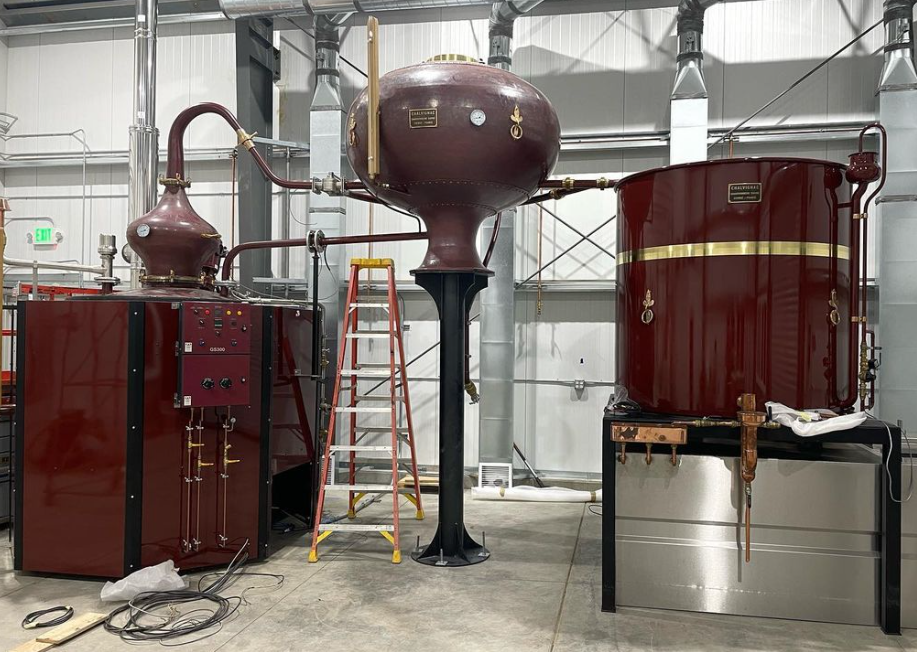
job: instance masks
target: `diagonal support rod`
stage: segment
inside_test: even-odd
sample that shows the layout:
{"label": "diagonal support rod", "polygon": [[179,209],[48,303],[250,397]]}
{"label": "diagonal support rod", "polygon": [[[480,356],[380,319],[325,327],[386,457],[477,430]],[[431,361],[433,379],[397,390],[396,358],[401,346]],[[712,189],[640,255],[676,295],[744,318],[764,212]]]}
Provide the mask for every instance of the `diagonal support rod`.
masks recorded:
{"label": "diagonal support rod", "polygon": [[575,243],[537,270],[524,280],[515,284],[516,289],[523,286],[534,278],[540,273],[566,255],[579,245],[587,240],[602,228],[611,223],[616,218],[616,214],[582,237]]}
{"label": "diagonal support rod", "polygon": [[558,222],[580,236],[584,238],[591,244],[614,259],[615,255],[611,252],[586,235],[578,229],[560,217],[555,213],[547,208],[542,203],[541,209],[552,217]]}

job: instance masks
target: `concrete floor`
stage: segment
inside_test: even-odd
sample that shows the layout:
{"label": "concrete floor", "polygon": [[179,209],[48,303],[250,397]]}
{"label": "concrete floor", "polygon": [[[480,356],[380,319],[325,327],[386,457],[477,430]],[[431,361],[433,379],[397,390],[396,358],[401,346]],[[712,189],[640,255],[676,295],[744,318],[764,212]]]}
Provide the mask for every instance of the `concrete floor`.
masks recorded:
{"label": "concrete floor", "polygon": [[[622,650],[733,652],[745,650],[868,651],[917,650],[917,632],[887,638],[876,627],[859,627],[624,608],[616,615],[600,613],[600,517],[589,513],[584,506],[466,501],[466,520],[477,539],[483,529],[494,557],[485,563],[464,569],[435,569],[415,563],[406,555],[418,536],[426,543],[435,528],[435,496],[426,496],[427,521],[414,521],[409,507],[403,507],[402,538],[405,560],[399,565],[390,564],[391,547],[378,535],[334,533],[320,548],[323,555],[317,564],[307,564],[308,534],[290,535],[268,562],[250,566],[251,570],[285,574],[281,589],[247,592],[248,604],[214,636],[182,647],[187,650],[358,652],[362,651],[567,652]],[[77,611],[110,611],[111,605],[98,602],[101,583],[24,576],[11,571],[11,551],[0,547],[0,652],[34,637],[18,625],[25,613],[60,603],[72,604]],[[128,645],[99,628],[66,643],[66,652],[122,650]],[[385,519],[387,500],[360,513],[362,519]],[[254,578],[249,583],[259,584],[267,580]]]}

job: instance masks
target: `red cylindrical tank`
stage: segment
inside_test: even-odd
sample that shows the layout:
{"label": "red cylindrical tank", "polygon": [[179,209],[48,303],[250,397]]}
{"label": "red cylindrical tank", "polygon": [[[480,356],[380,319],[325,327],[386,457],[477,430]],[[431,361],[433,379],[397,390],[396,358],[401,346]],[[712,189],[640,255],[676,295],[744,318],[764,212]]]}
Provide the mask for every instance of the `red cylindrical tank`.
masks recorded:
{"label": "red cylindrical tank", "polygon": [[421,270],[486,272],[477,251],[474,238],[483,219],[528,200],[552,170],[559,154],[560,125],[550,101],[535,87],[510,72],[476,63],[452,61],[431,61],[391,71],[379,80],[380,174],[372,180],[367,172],[367,93],[365,89],[355,100],[348,115],[347,154],[354,170],[372,194],[385,202],[421,216],[429,232],[429,248]]}
{"label": "red cylindrical tank", "polygon": [[763,158],[720,160],[680,165],[634,174],[619,183],[617,282],[617,381],[645,411],[679,415],[734,417],[738,395],[748,392],[756,394],[759,402],[778,401],[793,407],[845,409],[856,399],[856,343],[850,318],[857,313],[859,231],[852,228],[849,187],[844,180],[844,165],[821,160]]}

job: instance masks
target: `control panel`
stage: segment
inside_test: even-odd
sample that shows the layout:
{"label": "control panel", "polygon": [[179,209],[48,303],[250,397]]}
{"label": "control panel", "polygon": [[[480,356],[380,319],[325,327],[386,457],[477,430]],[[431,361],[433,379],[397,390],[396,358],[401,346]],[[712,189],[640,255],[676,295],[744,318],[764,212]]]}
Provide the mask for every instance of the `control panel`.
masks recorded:
{"label": "control panel", "polygon": [[178,344],[178,352],[181,359],[179,389],[177,404],[181,407],[200,407],[248,405],[250,397],[248,378],[250,370],[252,306],[244,304],[209,302],[184,302],[180,305],[181,317],[181,340]]}

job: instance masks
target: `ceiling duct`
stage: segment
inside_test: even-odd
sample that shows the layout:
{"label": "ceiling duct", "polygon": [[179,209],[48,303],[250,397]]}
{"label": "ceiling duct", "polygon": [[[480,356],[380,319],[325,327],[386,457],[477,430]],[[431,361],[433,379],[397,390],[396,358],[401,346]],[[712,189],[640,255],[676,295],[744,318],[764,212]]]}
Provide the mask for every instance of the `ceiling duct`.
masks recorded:
{"label": "ceiling duct", "polygon": [[672,94],[673,99],[707,98],[707,90],[703,72],[703,48],[702,39],[704,28],[704,16],[706,9],[720,0],[681,0],[678,7],[677,22],[678,47],[676,77]]}
{"label": "ceiling duct", "polygon": [[917,71],[915,71],[913,32],[913,12],[916,0],[885,0],[884,11],[884,20],[886,32],[886,40],[884,50],[884,63],[879,85],[879,91],[898,90],[905,90],[917,88]]}

